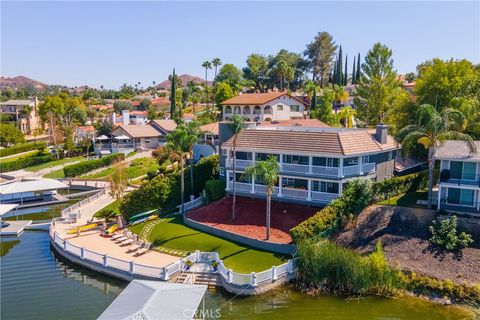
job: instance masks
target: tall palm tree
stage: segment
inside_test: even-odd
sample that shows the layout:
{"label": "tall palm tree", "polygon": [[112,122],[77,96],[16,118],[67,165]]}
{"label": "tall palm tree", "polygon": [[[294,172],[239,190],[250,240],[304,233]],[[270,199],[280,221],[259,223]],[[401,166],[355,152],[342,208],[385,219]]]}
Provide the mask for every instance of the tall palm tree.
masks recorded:
{"label": "tall palm tree", "polygon": [[166,151],[175,155],[179,157],[180,161],[181,179],[181,213],[184,214],[184,172],[185,154],[189,153],[193,138],[189,131],[184,124],[180,124],[177,128],[166,136],[167,141],[164,147]]}
{"label": "tall palm tree", "polygon": [[189,145],[189,160],[190,182],[190,187],[191,195],[194,195],[194,189],[193,168],[193,146],[197,143],[201,133],[199,124],[195,121],[191,121],[191,122],[185,124],[186,131],[188,132],[189,137],[188,141]]}
{"label": "tall palm tree", "polygon": [[212,62],[211,62],[214,68],[214,80],[216,79],[217,73],[217,68],[222,65],[222,62],[220,58],[217,57],[213,59]]}
{"label": "tall palm tree", "polygon": [[209,61],[204,61],[201,66],[205,68],[205,81],[206,99],[206,106],[208,110],[208,104],[209,100],[208,93],[208,70],[211,69],[212,69],[212,63]]}
{"label": "tall palm tree", "polygon": [[435,161],[435,155],[437,147],[442,144],[447,140],[457,140],[464,141],[468,146],[472,152],[475,151],[475,145],[473,139],[468,135],[460,132],[464,127],[466,123],[464,115],[459,111],[451,109],[446,109],[441,112],[437,111],[432,105],[424,104],[419,107],[417,111],[417,123],[406,127],[400,131],[398,135],[403,145],[403,152],[410,153],[414,145],[418,143],[428,150],[428,166],[429,170],[428,185],[428,208],[432,209],[432,198],[433,176]]}
{"label": "tall palm tree", "polygon": [[246,168],[244,175],[249,176],[253,178],[258,176],[262,180],[266,188],[267,201],[266,206],[266,240],[269,240],[270,236],[270,226],[271,204],[271,199],[275,184],[277,183],[279,176],[280,167],[278,163],[277,158],[273,156],[269,156],[266,161],[260,161],[256,162],[254,166]]}
{"label": "tall palm tree", "polygon": [[235,221],[236,214],[235,210],[236,202],[236,186],[235,182],[236,178],[236,148],[238,136],[244,129],[244,119],[238,115],[234,115],[232,118],[232,121],[230,125],[233,135],[232,151],[233,153],[233,167],[232,165],[233,173],[233,181],[232,185],[233,191],[232,189],[233,194],[232,209],[232,221]]}

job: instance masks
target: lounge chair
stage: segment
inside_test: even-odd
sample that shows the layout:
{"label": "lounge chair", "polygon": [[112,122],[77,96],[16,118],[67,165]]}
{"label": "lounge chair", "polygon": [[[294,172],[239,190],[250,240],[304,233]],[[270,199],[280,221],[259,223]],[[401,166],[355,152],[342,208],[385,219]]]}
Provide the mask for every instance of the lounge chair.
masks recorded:
{"label": "lounge chair", "polygon": [[134,243],[135,242],[134,239],[128,238],[130,239],[125,240],[121,242],[120,241],[120,246],[126,246]]}
{"label": "lounge chair", "polygon": [[144,244],[143,241],[138,241],[140,242],[135,243],[129,247],[128,246],[127,253],[129,253],[134,252],[141,248],[142,248],[143,244]]}
{"label": "lounge chair", "polygon": [[118,233],[114,235],[111,237],[111,240],[116,241],[116,240],[121,238],[124,237],[126,238],[124,234],[120,233]]}
{"label": "lounge chair", "polygon": [[144,246],[136,251],[134,255],[137,256],[138,256],[142,255],[146,253],[150,250],[151,244],[144,244]]}

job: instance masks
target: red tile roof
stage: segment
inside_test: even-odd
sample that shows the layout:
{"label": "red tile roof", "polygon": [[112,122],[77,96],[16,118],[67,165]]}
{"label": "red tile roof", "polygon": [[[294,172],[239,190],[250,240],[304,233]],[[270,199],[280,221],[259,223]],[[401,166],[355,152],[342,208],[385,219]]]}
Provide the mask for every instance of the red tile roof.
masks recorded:
{"label": "red tile roof", "polygon": [[225,105],[261,105],[285,95],[287,95],[305,105],[305,102],[291,95],[286,92],[269,92],[267,93],[244,93],[237,96],[224,101],[220,104]]}

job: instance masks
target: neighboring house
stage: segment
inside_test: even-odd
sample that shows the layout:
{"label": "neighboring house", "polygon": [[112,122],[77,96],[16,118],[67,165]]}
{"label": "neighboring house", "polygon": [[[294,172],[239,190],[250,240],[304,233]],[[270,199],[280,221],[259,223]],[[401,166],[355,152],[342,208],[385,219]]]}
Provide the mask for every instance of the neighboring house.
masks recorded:
{"label": "neighboring house", "polygon": [[200,138],[198,143],[194,145],[193,149],[194,157],[195,162],[203,158],[214,154],[218,154],[219,150],[219,122],[215,122],[201,126],[200,127],[202,134]]}
{"label": "neighboring house", "polygon": [[322,206],[341,195],[344,184],[350,179],[359,177],[371,179],[375,181],[381,181],[393,175],[395,155],[399,147],[393,138],[387,134],[388,127],[384,125],[377,125],[375,129],[314,128],[300,127],[266,127],[258,126],[248,127],[239,134],[237,139],[236,156],[237,160],[236,165],[237,170],[235,179],[232,173],[232,147],[233,139],[228,123],[221,123],[219,130],[221,146],[220,173],[228,181],[226,191],[231,193],[233,181],[236,180],[236,190],[239,195],[254,197],[264,197],[266,189],[261,180],[255,177],[243,177],[243,170],[259,160],[266,160],[268,156],[272,155],[276,157],[280,165],[280,177],[272,196],[278,200],[293,202],[310,205]]}
{"label": "neighboring house", "polygon": [[[35,129],[41,127],[41,122],[40,117],[38,111],[38,100],[35,96],[35,98],[31,100],[9,100],[5,102],[0,102],[0,110],[2,115],[7,117],[1,121],[14,123],[25,135],[32,135]],[[26,109],[28,107],[30,108],[30,112],[27,113]]]}
{"label": "neighboring house", "polygon": [[445,210],[460,211],[480,214],[480,141],[475,141],[476,151],[472,153],[465,142],[461,141],[447,141],[436,150],[436,159],[440,161],[440,181],[438,187],[437,208],[440,210]]}
{"label": "neighboring house", "polygon": [[84,125],[86,126],[78,126],[76,129],[75,139],[75,143],[78,143],[83,140],[88,139],[93,139],[95,135],[95,129],[93,126],[89,125]]}
{"label": "neighboring house", "polygon": [[222,102],[223,110],[223,120],[226,121],[231,119],[234,114],[240,115],[248,121],[252,121],[256,122],[282,120],[301,119],[305,118],[304,117],[305,102],[285,92],[270,92],[268,93],[243,93],[237,96]]}
{"label": "neighboring house", "polygon": [[161,142],[166,142],[165,137],[167,134],[175,130],[177,126],[177,125],[174,120],[166,119],[162,120],[152,120],[149,124],[154,128],[161,133],[162,133]]}
{"label": "neighboring house", "polygon": [[116,124],[123,124],[128,125],[126,124],[144,125],[148,123],[149,122],[148,117],[148,112],[146,111],[136,111],[122,110],[122,114],[120,115],[112,115],[112,118]]}

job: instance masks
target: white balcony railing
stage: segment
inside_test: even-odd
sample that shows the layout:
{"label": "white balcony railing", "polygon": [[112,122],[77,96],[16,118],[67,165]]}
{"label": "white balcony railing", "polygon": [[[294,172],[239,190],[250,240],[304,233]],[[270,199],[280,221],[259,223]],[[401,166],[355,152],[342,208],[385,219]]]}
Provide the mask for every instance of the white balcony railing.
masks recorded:
{"label": "white balcony railing", "polygon": [[375,163],[366,163],[362,165],[362,172],[365,174],[370,173],[375,171],[376,165]]}
{"label": "white balcony railing", "polygon": [[343,175],[346,176],[351,176],[360,174],[360,167],[359,165],[355,165],[353,166],[348,166],[343,168]]}
{"label": "white balcony railing", "polygon": [[282,188],[282,193],[284,197],[290,198],[301,199],[306,200],[308,194],[306,190],[297,189],[289,188],[284,188],[286,187]]}
{"label": "white balcony railing", "polygon": [[[251,166],[255,163],[254,162],[250,160],[246,160],[236,159],[236,168],[246,168]],[[233,159],[229,161],[231,168],[233,165]]]}
{"label": "white balcony railing", "polygon": [[[255,184],[254,189],[256,194],[257,193],[262,194],[266,194],[266,187],[265,185]],[[278,195],[278,187],[274,187],[272,194],[273,195]]]}
{"label": "white balcony railing", "polygon": [[326,167],[316,166],[312,166],[312,173],[318,175],[327,176],[331,176],[338,177],[340,172],[338,167]]}
{"label": "white balcony railing", "polygon": [[301,173],[305,174],[309,172],[309,166],[307,165],[289,164],[287,164],[283,163],[282,166],[281,170],[285,172]]}
{"label": "white balcony railing", "polygon": [[[237,191],[241,191],[250,192],[251,190],[251,183],[248,183],[236,182],[235,186],[236,190]],[[233,190],[233,184],[230,180],[229,185],[229,190]]]}
{"label": "white balcony railing", "polygon": [[335,199],[339,196],[338,194],[328,193],[312,191],[311,193],[311,197],[312,201],[324,202],[327,203]]}

